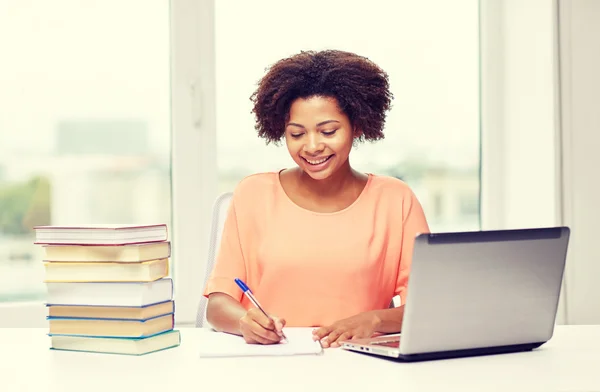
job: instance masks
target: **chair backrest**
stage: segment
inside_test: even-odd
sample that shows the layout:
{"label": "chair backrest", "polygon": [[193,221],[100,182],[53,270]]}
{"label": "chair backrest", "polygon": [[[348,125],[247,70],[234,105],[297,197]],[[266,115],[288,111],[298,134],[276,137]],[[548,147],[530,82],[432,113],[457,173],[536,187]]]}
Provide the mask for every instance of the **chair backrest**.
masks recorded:
{"label": "chair backrest", "polygon": [[[233,195],[232,192],[227,192],[219,196],[216,200],[213,207],[211,229],[208,247],[208,256],[206,262],[206,270],[202,287],[204,291],[207,281],[213,268],[221,240],[222,233],[230,202]],[[206,313],[207,299],[201,295],[196,318],[196,327],[203,327],[208,326],[206,318]]]}

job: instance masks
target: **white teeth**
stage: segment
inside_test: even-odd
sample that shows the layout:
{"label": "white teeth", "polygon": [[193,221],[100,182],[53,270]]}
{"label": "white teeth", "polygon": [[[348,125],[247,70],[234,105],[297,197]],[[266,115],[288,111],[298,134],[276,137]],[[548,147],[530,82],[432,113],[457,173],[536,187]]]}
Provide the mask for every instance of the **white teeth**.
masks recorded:
{"label": "white teeth", "polygon": [[327,157],[325,158],[320,160],[314,161],[306,159],[307,161],[308,162],[313,165],[317,165],[322,163],[326,161],[329,157]]}

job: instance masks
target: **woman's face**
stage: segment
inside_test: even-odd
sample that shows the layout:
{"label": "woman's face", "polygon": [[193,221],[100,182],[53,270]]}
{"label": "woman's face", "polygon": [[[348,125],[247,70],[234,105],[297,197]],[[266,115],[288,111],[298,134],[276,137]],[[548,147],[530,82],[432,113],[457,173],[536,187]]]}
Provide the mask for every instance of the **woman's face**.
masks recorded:
{"label": "woman's face", "polygon": [[300,98],[294,101],[290,108],[289,119],[286,125],[285,134],[286,145],[291,156],[298,166],[315,180],[322,180],[328,178],[347,162],[355,136],[349,118],[340,110],[336,100],[328,97],[312,97],[306,99]]}

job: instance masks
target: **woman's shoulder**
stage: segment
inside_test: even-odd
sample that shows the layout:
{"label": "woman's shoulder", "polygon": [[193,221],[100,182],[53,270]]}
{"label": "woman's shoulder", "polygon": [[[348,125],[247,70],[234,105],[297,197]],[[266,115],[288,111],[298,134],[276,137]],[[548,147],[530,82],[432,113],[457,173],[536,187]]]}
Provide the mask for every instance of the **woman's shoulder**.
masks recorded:
{"label": "woman's shoulder", "polygon": [[233,194],[232,198],[235,204],[240,207],[245,206],[254,206],[251,208],[256,208],[263,202],[269,203],[268,202],[276,193],[278,182],[278,172],[262,172],[248,175],[239,181],[232,192]]}
{"label": "woman's shoulder", "polygon": [[428,230],[426,221],[421,203],[412,188],[402,179],[390,176],[380,175],[372,177],[373,185],[371,191],[371,196],[372,203],[377,205],[377,209],[380,213],[389,218],[394,219],[400,215],[403,221],[408,218],[409,214],[412,216],[411,223],[419,227],[419,231],[424,232]]}
{"label": "woman's shoulder", "polygon": [[415,204],[420,204],[415,192],[407,182],[399,178],[387,175],[372,175],[371,180],[371,185],[367,197],[370,200],[381,208],[394,209],[400,208],[402,210],[409,208]]}
{"label": "woman's shoulder", "polygon": [[261,172],[248,175],[240,180],[236,186],[233,192],[235,194],[252,194],[258,192],[264,192],[265,190],[274,188],[277,184],[278,178],[278,172]]}
{"label": "woman's shoulder", "polygon": [[393,194],[396,196],[400,196],[413,197],[414,195],[413,191],[409,185],[406,182],[399,178],[387,175],[381,175],[371,174],[371,179],[372,185],[371,189],[376,193],[381,194]]}

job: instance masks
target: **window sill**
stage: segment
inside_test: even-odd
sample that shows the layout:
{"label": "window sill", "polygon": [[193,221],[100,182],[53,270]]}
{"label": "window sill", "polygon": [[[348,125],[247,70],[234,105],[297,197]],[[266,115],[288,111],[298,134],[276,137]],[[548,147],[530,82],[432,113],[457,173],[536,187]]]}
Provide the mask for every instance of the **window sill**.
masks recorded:
{"label": "window sill", "polygon": [[26,302],[14,302],[0,303],[0,328],[34,328],[47,327],[45,303],[41,301],[30,301]]}

